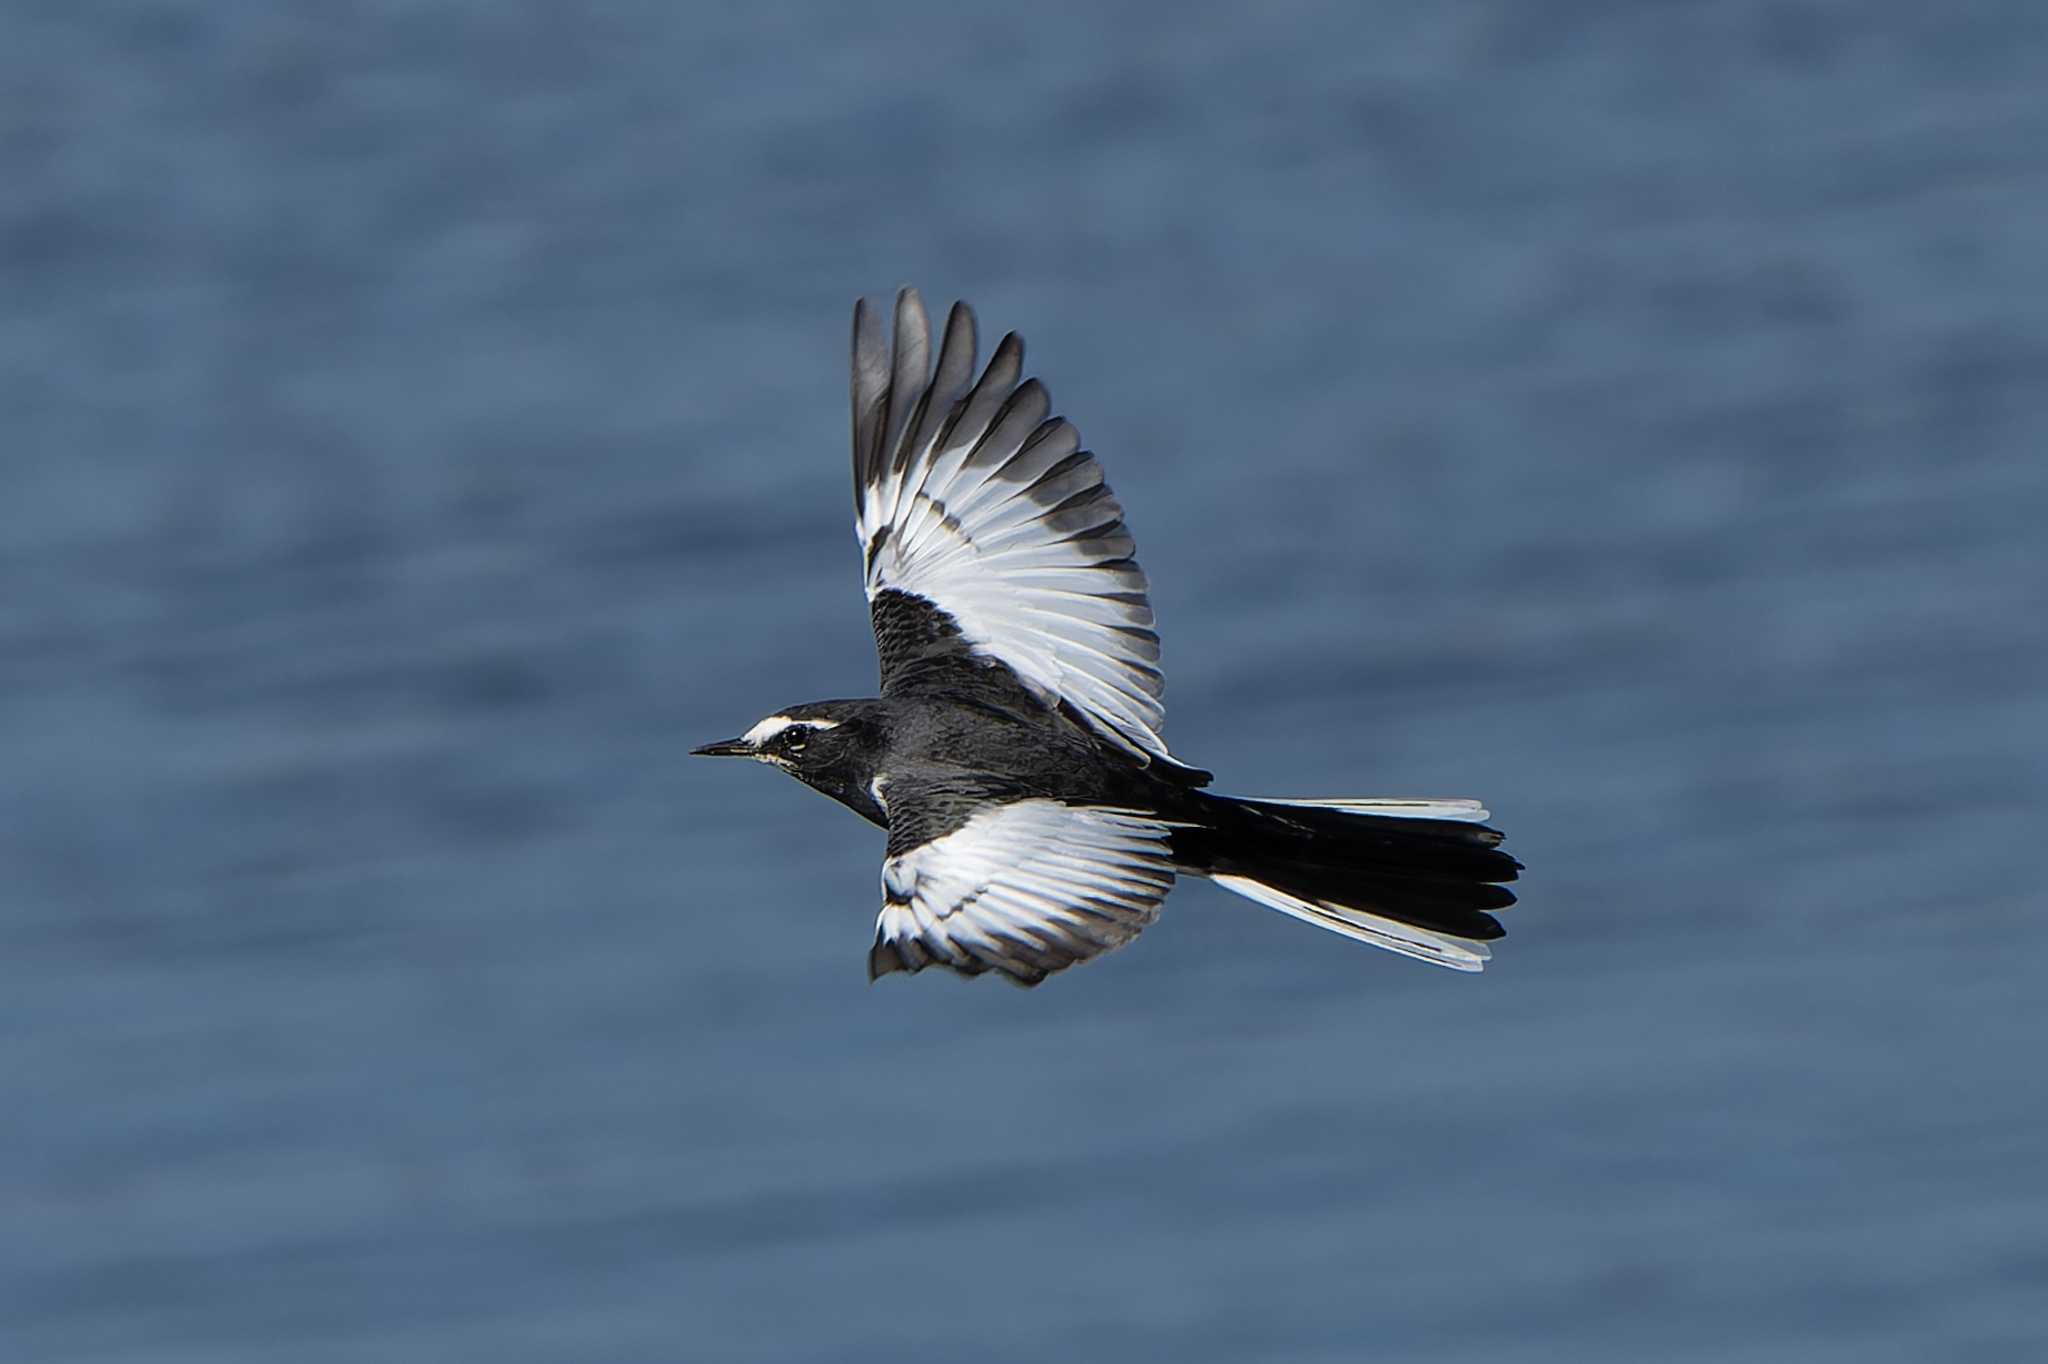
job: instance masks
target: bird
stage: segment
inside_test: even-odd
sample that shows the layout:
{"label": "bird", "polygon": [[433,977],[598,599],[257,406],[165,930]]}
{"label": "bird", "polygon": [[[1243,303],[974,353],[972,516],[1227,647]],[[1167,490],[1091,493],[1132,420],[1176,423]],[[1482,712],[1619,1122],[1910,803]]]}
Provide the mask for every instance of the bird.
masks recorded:
{"label": "bird", "polygon": [[1163,679],[1149,591],[1122,508],[1072,422],[1054,413],[1046,385],[1025,374],[1021,337],[1005,334],[977,376],[977,317],[964,302],[951,307],[937,347],[920,293],[907,287],[896,295],[890,336],[865,298],[853,310],[851,389],[855,526],[879,665],[879,696],[804,703],[772,712],[737,737],[693,748],[694,755],[749,758],[780,769],[888,831],[868,979],[938,967],[967,977],[994,973],[1024,987],[1127,944],[1156,919],[1177,877],[1195,877],[1344,937],[1461,972],[1484,968],[1521,868],[1479,801],[1462,799],[1232,797],[1206,791],[1213,774],[1175,758],[1163,738]]}

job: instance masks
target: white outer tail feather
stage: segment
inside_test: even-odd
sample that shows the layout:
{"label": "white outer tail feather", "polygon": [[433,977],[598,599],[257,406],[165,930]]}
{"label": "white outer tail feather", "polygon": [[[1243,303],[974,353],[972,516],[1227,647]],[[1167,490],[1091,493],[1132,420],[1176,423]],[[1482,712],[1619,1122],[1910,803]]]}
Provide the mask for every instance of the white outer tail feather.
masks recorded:
{"label": "white outer tail feather", "polygon": [[[1258,903],[1351,939],[1461,972],[1481,972],[1492,953],[1485,942],[1440,933],[1392,920],[1356,908],[1325,901],[1308,901],[1243,875],[1212,875],[1213,883]],[[1482,823],[1491,816],[1479,801],[1396,798],[1349,798],[1281,799],[1257,798],[1259,804],[1316,808],[1348,813]]]}
{"label": "white outer tail feather", "polygon": [[1333,811],[1396,817],[1440,819],[1461,822],[1484,823],[1491,814],[1479,801],[1411,798],[1333,798],[1304,799],[1250,798],[1260,804],[1328,809]]}
{"label": "white outer tail feather", "polygon": [[1454,970],[1480,972],[1492,954],[1485,943],[1431,931],[1325,901],[1310,902],[1241,875],[1217,875],[1210,878],[1215,884],[1256,902],[1351,939]]}

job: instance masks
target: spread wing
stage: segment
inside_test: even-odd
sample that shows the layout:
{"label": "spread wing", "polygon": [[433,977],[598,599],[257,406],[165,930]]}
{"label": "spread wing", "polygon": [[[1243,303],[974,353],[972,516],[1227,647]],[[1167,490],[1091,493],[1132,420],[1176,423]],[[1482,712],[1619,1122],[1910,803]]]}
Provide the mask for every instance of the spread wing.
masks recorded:
{"label": "spread wing", "polygon": [[1045,386],[1022,376],[1023,344],[1014,333],[1005,337],[976,382],[976,328],[971,308],[954,305],[933,367],[929,319],[917,291],[905,289],[897,298],[893,343],[885,346],[876,314],[863,301],[855,309],[852,376],[853,444],[857,523],[886,696],[990,685],[992,665],[1000,665],[1043,704],[1069,711],[1140,760],[1178,769],[1162,738],[1162,681],[1147,585],[1118,504],[1071,422],[1052,416]]}
{"label": "spread wing", "polygon": [[982,807],[946,832],[908,847],[898,846],[919,834],[898,835],[928,822],[906,793],[890,787],[891,848],[882,870],[884,899],[869,960],[870,979],[895,971],[916,972],[936,963],[968,976],[995,970],[1024,985],[1126,943],[1154,920],[1173,881],[1169,824],[1135,811],[1069,805],[1038,797]]}

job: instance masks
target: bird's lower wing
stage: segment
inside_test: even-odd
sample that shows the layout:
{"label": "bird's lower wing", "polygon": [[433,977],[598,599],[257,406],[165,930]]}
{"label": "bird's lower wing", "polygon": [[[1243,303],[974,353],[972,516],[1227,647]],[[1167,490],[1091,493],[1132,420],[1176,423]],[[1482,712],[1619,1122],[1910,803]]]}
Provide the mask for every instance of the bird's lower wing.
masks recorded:
{"label": "bird's lower wing", "polygon": [[[882,870],[883,903],[869,960],[870,977],[939,965],[969,976],[994,970],[1023,985],[1034,985],[1052,973],[1122,945],[1155,919],[1174,878],[1169,824],[1142,812],[1032,798],[934,815],[935,806],[918,804],[918,792],[890,787],[891,848]],[[944,829],[929,839],[914,831]]]}

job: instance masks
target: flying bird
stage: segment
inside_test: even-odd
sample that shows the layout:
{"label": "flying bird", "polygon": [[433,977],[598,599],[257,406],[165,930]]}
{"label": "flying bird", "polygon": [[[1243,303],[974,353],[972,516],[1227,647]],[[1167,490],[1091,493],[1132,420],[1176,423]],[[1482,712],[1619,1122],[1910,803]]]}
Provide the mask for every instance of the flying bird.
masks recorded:
{"label": "flying bird", "polygon": [[994,971],[1024,986],[1125,944],[1156,919],[1177,875],[1194,876],[1345,937],[1460,971],[1482,970],[1521,864],[1497,848],[1502,839],[1478,801],[1381,798],[1245,799],[1206,792],[1212,774],[1177,760],[1164,742],[1160,646],[1132,536],[1099,464],[1035,378],[1025,378],[1023,341],[1008,333],[977,378],[976,317],[964,303],[952,307],[936,352],[921,296],[907,288],[897,295],[890,341],[865,299],[854,307],[851,397],[856,526],[880,668],[880,697],[812,702],[776,711],[736,738],[695,748],[698,755],[749,757],[782,769],[888,831],[869,978],[939,966],[970,976]]}

